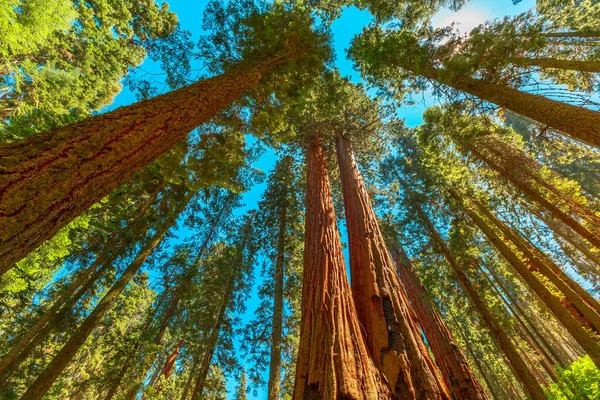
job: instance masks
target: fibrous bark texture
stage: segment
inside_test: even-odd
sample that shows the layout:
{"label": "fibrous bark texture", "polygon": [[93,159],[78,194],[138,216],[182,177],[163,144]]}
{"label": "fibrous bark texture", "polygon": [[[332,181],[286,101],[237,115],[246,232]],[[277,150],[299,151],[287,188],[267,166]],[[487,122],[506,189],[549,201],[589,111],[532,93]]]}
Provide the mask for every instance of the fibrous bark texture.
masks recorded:
{"label": "fibrous bark texture", "polygon": [[5,271],[79,215],[141,169],[155,160],[196,127],[207,121],[255,85],[268,70],[267,66],[242,69],[204,80],[172,92],[100,115],[92,117],[80,122],[0,147],[0,271]]}
{"label": "fibrous bark texture", "polygon": [[359,321],[365,332],[366,343],[375,363],[384,373],[394,394],[403,399],[446,399],[450,398],[444,382],[423,341],[418,322],[413,315],[408,300],[405,296],[395,268],[385,244],[362,177],[353,156],[348,140],[342,137],[336,137],[336,145],[343,191],[349,245],[352,291]]}
{"label": "fibrous bark texture", "polygon": [[325,160],[321,142],[317,139],[310,144],[306,155],[307,173],[304,267],[301,330],[294,393],[294,400],[317,399],[344,399],[349,400],[391,399],[389,391],[368,353],[357,317],[349,286],[333,204]]}
{"label": "fibrous bark texture", "polygon": [[455,399],[488,399],[487,395],[471,370],[464,355],[458,346],[452,334],[439,314],[427,301],[424,297],[426,292],[414,270],[408,257],[398,243],[391,246],[391,252],[404,286],[421,325],[433,354],[445,380]]}
{"label": "fibrous bark texture", "polygon": [[[443,79],[437,69],[429,68],[423,71],[416,71],[425,77],[439,82],[529,118],[555,129],[575,139],[596,147],[600,147],[600,112],[561,102],[538,95],[515,89],[509,86],[466,76],[452,79]],[[407,66],[409,70],[413,66]]]}

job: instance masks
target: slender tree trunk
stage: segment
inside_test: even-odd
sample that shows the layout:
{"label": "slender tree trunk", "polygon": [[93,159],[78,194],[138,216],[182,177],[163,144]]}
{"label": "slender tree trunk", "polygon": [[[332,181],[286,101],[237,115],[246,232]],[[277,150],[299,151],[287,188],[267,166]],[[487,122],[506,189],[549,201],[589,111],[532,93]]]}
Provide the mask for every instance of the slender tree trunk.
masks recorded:
{"label": "slender tree trunk", "polygon": [[151,328],[153,322],[166,298],[169,291],[165,288],[156,304],[152,313],[148,317],[141,331],[140,336],[132,350],[129,353],[118,374],[115,378],[106,395],[103,399],[107,400],[111,400],[118,391],[124,378],[132,365],[142,346],[144,340]]}
{"label": "slender tree trunk", "polygon": [[[463,331],[461,324],[457,320],[451,311],[444,299],[440,298],[441,302],[446,306],[447,312],[454,323],[459,334],[463,340],[468,353],[476,366],[476,367],[480,374],[483,378],[487,386],[488,390],[492,395],[495,400],[499,400],[498,394],[495,391],[495,389],[483,367],[482,363],[477,356],[469,340]],[[490,368],[491,376],[497,388],[501,388],[501,387]]]}
{"label": "slender tree trunk", "polygon": [[182,395],[180,400],[187,400],[188,398],[188,394],[192,384],[195,376],[196,376],[198,365],[199,367],[199,360],[196,354],[193,358],[192,368],[191,368],[189,376],[186,382],[183,390]]}
{"label": "slender tree trunk", "polygon": [[272,68],[275,61],[235,70],[138,103],[19,141],[0,146],[0,271],[4,272],[79,215],[120,185],[135,173],[151,163],[196,127],[207,121],[260,81]]}
{"label": "slender tree trunk", "polygon": [[[552,180],[561,181],[565,179],[557,174],[543,171],[543,166],[523,153],[491,135],[487,135],[479,138],[472,142],[462,141],[458,143],[506,179],[512,183],[527,196],[550,212],[554,216],[560,220],[596,247],[600,248],[600,217],[589,208],[581,204],[569,193],[556,186]],[[586,222],[587,226],[581,223],[579,219]]]}
{"label": "slender tree trunk", "polygon": [[191,199],[194,193],[190,192],[179,206],[179,210],[151,237],[144,247],[90,314],[73,334],[68,341],[55,356],[51,362],[24,394],[24,398],[34,400],[38,400],[42,398],[65,368],[93,331],[98,323],[111,309],[113,304],[130,281],[139,270],[156,246],[160,243],[170,227],[176,223],[177,217]]}
{"label": "slender tree trunk", "polygon": [[[451,74],[446,74],[447,78],[443,78],[441,71],[434,68],[428,68],[413,72],[474,96],[532,119],[557,130],[575,139],[596,147],[600,147],[600,112],[594,111],[554,100],[538,95],[515,89],[509,86],[469,77],[451,78]],[[409,71],[414,65],[404,65]]]}
{"label": "slender tree trunk", "polygon": [[[25,333],[18,337],[16,341],[12,343],[12,348],[0,361],[0,376],[8,369],[19,354],[44,327],[48,323],[58,314],[60,310],[66,303],[70,301],[72,296],[91,274],[100,266],[99,271],[104,271],[109,263],[104,263],[103,257],[99,256],[94,262],[78,275],[67,285],[54,302],[37,320]],[[94,274],[89,281],[93,281],[97,278],[99,274]],[[76,301],[79,299],[72,299]]]}
{"label": "slender tree trunk", "polygon": [[456,343],[452,334],[441,317],[424,298],[425,290],[414,270],[408,257],[399,244],[395,243],[391,248],[391,252],[399,273],[412,305],[418,317],[419,322],[424,332],[437,364],[440,369],[448,387],[451,388],[455,399],[487,399],[485,392],[472,372],[462,352]]}
{"label": "slender tree trunk", "polygon": [[359,322],[364,330],[367,347],[372,355],[375,363],[386,377],[394,394],[400,398],[435,399],[449,399],[449,393],[422,339],[419,324],[411,314],[410,305],[401,288],[401,284],[388,251],[386,247],[362,177],[355,162],[349,142],[344,137],[336,137],[336,145],[343,193],[349,244],[350,264],[353,297]]}
{"label": "slender tree trunk", "polygon": [[598,73],[600,72],[600,62],[596,61],[567,60],[551,58],[535,58],[513,57],[508,59],[509,62],[514,65],[526,67],[531,67],[533,66],[545,69],[557,69],[581,71],[581,72]]}
{"label": "slender tree trunk", "polygon": [[323,149],[320,139],[315,139],[308,147],[306,156],[307,176],[304,265],[301,330],[293,400],[341,399],[350,400],[387,399],[392,398],[382,376],[371,360],[362,334],[349,286],[336,219]]}
{"label": "slender tree trunk", "polygon": [[[275,285],[273,297],[274,301],[271,348],[268,387],[268,400],[279,400],[281,388],[281,359],[282,343],[283,321],[283,296],[284,280],[286,232],[287,228],[286,220],[287,218],[287,211],[285,205],[281,208],[281,214],[279,217],[279,227],[277,249],[277,257],[275,265],[275,274],[274,279]],[[284,198],[288,194],[284,192]]]}
{"label": "slender tree trunk", "polygon": [[472,200],[481,214],[493,223],[502,233],[530,262],[533,268],[547,278],[565,297],[568,302],[572,304],[597,333],[600,329],[600,315],[597,310],[600,310],[600,304],[576,282],[567,275],[536,247],[522,239],[520,235],[501,221],[480,202],[476,200]]}
{"label": "slender tree trunk", "polygon": [[599,267],[600,267],[600,251],[594,251],[593,247],[585,241],[571,228],[562,222],[553,218],[553,217],[542,211],[534,211],[534,214],[544,222],[554,233],[568,242],[584,256]]}
{"label": "slender tree trunk", "polygon": [[71,311],[76,304],[103,274],[112,266],[112,262],[115,257],[111,257],[103,262],[102,266],[95,271],[87,280],[85,284],[81,287],[70,297],[61,302],[57,301],[53,305],[30,329],[26,334],[22,336],[7,355],[1,360],[2,368],[0,375],[0,381],[5,379],[19,368],[19,367],[49,335]]}
{"label": "slender tree trunk", "polygon": [[[176,361],[180,353],[184,343],[184,341],[180,339],[177,345],[169,355],[166,360],[162,368],[158,370],[157,379],[152,384],[152,386],[156,386],[155,391],[155,396],[158,396],[162,391],[166,382],[165,382],[170,376],[175,366]],[[163,381],[160,380],[161,376],[165,378]],[[158,379],[158,384],[155,383]]]}
{"label": "slender tree trunk", "polygon": [[205,386],[211,363],[216,347],[227,308],[229,305],[231,296],[233,292],[234,282],[232,278],[230,277],[227,284],[221,305],[219,309],[219,313],[215,321],[215,325],[212,330],[206,344],[204,353],[201,360],[194,389],[192,395],[192,400],[201,400],[203,391]]}
{"label": "slender tree trunk", "polygon": [[[580,323],[559,301],[548,289],[541,281],[539,281],[529,269],[512,250],[481,217],[472,209],[467,205],[462,203],[466,212],[475,223],[479,227],[489,240],[515,269],[517,272],[555,316],[579,344],[599,368],[600,366],[600,346],[590,334],[584,329]],[[461,201],[457,194],[453,192],[453,196],[460,202]]]}
{"label": "slender tree trunk", "polygon": [[411,200],[414,207],[421,220],[429,232],[435,245],[444,256],[455,273],[460,283],[474,307],[480,315],[494,340],[504,355],[505,359],[518,380],[522,383],[526,392],[530,395],[533,400],[541,400],[546,399],[544,391],[534,377],[521,356],[509,338],[503,330],[498,324],[485,303],[476,290],[442,238],[419,204],[412,200],[412,192],[400,178],[400,182],[404,187]]}

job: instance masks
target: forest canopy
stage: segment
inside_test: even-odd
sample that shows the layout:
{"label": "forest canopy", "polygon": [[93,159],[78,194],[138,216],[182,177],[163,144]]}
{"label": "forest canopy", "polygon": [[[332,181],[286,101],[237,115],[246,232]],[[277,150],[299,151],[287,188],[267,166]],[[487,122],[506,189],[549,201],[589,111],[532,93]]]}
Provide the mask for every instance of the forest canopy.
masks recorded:
{"label": "forest canopy", "polygon": [[600,399],[600,0],[498,0],[493,7],[483,0],[207,0],[202,2],[139,0],[4,0],[0,6],[0,389],[1,399],[174,399],[413,400]]}

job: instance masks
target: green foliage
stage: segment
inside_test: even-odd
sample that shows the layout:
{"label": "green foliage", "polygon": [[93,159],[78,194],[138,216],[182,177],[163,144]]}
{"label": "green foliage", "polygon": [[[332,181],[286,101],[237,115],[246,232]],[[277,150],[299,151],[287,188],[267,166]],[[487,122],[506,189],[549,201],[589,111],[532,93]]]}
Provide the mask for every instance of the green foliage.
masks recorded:
{"label": "green foliage", "polygon": [[592,399],[600,398],[600,370],[596,367],[591,359],[587,356],[583,356],[570,365],[568,368],[558,370],[559,381],[551,384],[547,393],[549,399],[556,400],[560,400],[583,399],[587,398]]}

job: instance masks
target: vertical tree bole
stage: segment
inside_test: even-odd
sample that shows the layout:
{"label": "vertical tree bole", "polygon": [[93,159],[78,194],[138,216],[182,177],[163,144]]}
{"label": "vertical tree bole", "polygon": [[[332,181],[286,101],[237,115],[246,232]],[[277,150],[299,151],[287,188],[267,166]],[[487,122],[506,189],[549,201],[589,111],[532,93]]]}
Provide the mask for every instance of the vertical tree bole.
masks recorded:
{"label": "vertical tree bole", "polygon": [[383,378],[371,360],[365,345],[349,286],[336,219],[321,141],[316,138],[308,147],[306,157],[307,175],[303,290],[301,328],[293,400],[316,399],[332,400],[336,399],[359,400],[390,399],[389,388],[382,382]]}
{"label": "vertical tree bole", "polygon": [[336,139],[337,155],[342,185],[349,245],[352,291],[359,321],[365,332],[366,344],[372,355],[375,363],[385,375],[394,394],[402,399],[450,399],[448,390],[434,363],[422,338],[418,321],[413,317],[408,300],[405,296],[389,253],[385,244],[362,177],[353,156],[349,141],[339,135]]}
{"label": "vertical tree bole", "polygon": [[462,352],[455,341],[452,334],[441,317],[424,298],[425,290],[414,270],[408,257],[399,244],[395,243],[391,247],[391,252],[411,302],[418,316],[420,323],[436,361],[448,386],[456,399],[487,399],[485,392],[472,372]]}

